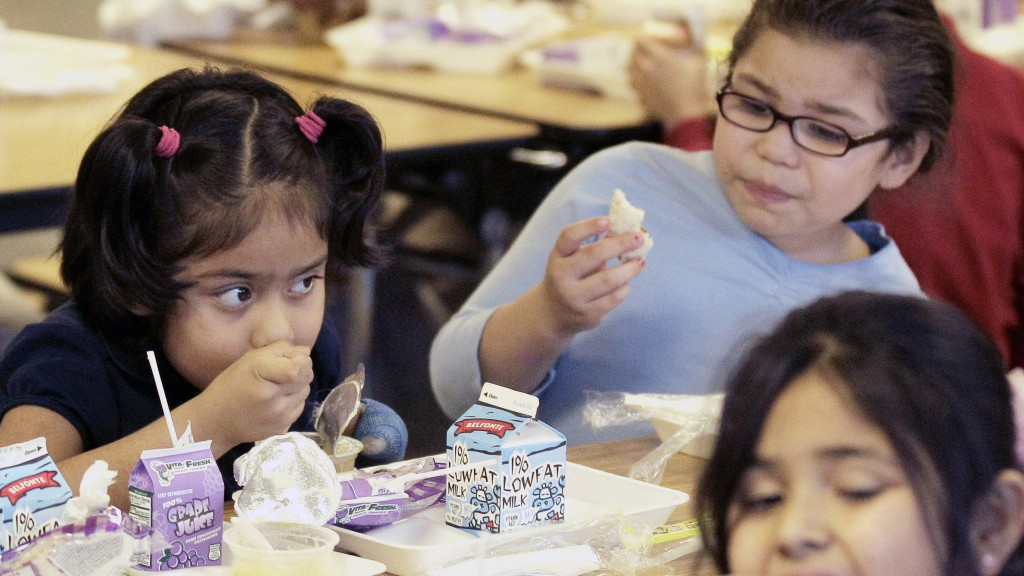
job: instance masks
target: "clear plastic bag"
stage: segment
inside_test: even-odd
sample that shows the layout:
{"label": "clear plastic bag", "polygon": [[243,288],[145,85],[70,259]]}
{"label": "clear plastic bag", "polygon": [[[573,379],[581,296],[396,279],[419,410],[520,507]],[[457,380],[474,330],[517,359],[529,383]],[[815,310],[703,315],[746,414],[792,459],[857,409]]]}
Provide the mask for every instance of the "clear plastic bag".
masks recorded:
{"label": "clear plastic bag", "polygon": [[667,563],[699,549],[699,538],[693,533],[682,539],[659,543],[652,536],[654,528],[633,517],[621,515],[607,515],[588,522],[560,526],[556,529],[527,530],[520,535],[495,539],[483,537],[470,553],[449,559],[445,564],[425,568],[418,576],[473,576],[486,573],[491,576],[575,576],[583,574],[627,575],[644,574],[671,575],[677,572]]}
{"label": "clear plastic bag", "polygon": [[706,457],[709,447],[717,436],[723,394],[697,395],[647,394],[587,391],[584,415],[593,427],[598,428],[638,421],[651,421],[662,439],[662,444],[631,467],[629,477],[656,484],[660,483],[668,460],[677,453],[691,447],[695,448],[690,454]]}
{"label": "clear plastic bag", "polygon": [[26,544],[0,554],[0,575],[77,576],[119,576],[126,573],[132,562],[132,556],[146,549],[150,535],[147,527],[143,526],[114,507],[110,507],[105,510],[91,514],[76,522],[62,526]]}

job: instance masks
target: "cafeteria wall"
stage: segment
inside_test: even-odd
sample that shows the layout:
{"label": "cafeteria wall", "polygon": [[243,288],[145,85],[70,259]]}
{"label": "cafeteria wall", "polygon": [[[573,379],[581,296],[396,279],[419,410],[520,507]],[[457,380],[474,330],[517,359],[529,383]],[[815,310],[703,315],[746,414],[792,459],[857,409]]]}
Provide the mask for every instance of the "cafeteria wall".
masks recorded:
{"label": "cafeteria wall", "polygon": [[43,32],[90,38],[99,38],[99,27],[97,17],[98,8],[102,0],[0,0],[0,19],[4,20],[8,27]]}

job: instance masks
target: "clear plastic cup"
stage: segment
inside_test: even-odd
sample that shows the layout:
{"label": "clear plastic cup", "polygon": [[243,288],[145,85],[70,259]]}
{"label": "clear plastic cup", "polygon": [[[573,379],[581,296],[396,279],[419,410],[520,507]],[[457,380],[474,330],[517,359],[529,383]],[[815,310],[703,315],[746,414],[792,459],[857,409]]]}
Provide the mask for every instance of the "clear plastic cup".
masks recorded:
{"label": "clear plastic cup", "polygon": [[364,448],[363,443],[358,439],[346,436],[339,436],[336,440],[333,445],[318,432],[300,432],[300,434],[312,440],[318,444],[330,458],[334,466],[337,473],[350,472],[355,468],[355,460]]}
{"label": "clear plastic cup", "polygon": [[362,442],[357,439],[345,436],[341,436],[336,441],[332,447],[325,447],[325,450],[334,464],[337,473],[348,472],[354,469],[357,456],[363,450],[364,446]]}
{"label": "clear plastic cup", "polygon": [[339,541],[339,535],[328,527],[286,522],[256,522],[251,525],[260,531],[272,546],[272,550],[263,549],[245,539],[244,531],[233,527],[225,531],[223,539],[232,555],[232,573],[236,576],[328,576],[330,572],[330,555]]}

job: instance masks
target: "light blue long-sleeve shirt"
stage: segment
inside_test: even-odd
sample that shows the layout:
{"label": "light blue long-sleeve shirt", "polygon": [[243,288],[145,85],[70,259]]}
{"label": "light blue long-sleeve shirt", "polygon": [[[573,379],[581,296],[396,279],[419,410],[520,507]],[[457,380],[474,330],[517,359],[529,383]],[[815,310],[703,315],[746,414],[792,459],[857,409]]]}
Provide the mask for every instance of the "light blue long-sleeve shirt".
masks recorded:
{"label": "light blue long-sleeve shirt", "polygon": [[921,294],[918,283],[894,244],[875,222],[859,221],[849,224],[873,250],[869,257],[840,264],[819,265],[794,260],[745,225],[728,202],[718,180],[710,152],[690,153],[657,144],[631,143],[601,151],[583,162],[552,190],[500,262],[435,338],[429,358],[433,393],[449,417],[455,418],[477,399],[482,384],[477,353],[483,328],[495,308],[516,298],[543,279],[548,255],[563,227],[587,217],[607,214],[614,188],[622,188],[631,203],[645,210],[644,226],[655,240],[644,271],[631,282],[631,294],[595,328],[577,335],[536,393],[541,398],[538,418],[566,434],[570,446],[652,433],[649,423],[641,422],[594,430],[583,417],[586,390],[692,394],[720,391],[728,374],[752,336],[768,331],[786,312],[825,295],[855,289]]}

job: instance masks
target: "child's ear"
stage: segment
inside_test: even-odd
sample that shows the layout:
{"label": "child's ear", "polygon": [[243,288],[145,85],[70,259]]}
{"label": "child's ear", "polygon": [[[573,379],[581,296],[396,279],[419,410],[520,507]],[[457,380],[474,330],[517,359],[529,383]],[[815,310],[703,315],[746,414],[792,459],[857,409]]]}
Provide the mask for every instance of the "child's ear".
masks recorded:
{"label": "child's ear", "polygon": [[983,576],[995,576],[1000,573],[1004,565],[1019,545],[1024,534],[1024,474],[1017,470],[1007,469],[999,474],[989,491],[978,503],[972,513],[971,537],[976,553],[979,573]]}
{"label": "child's ear", "polygon": [[919,132],[911,140],[895,148],[883,161],[885,165],[879,186],[886,189],[893,189],[903,185],[908,179],[916,173],[921,162],[930,147],[930,141],[925,133]]}

